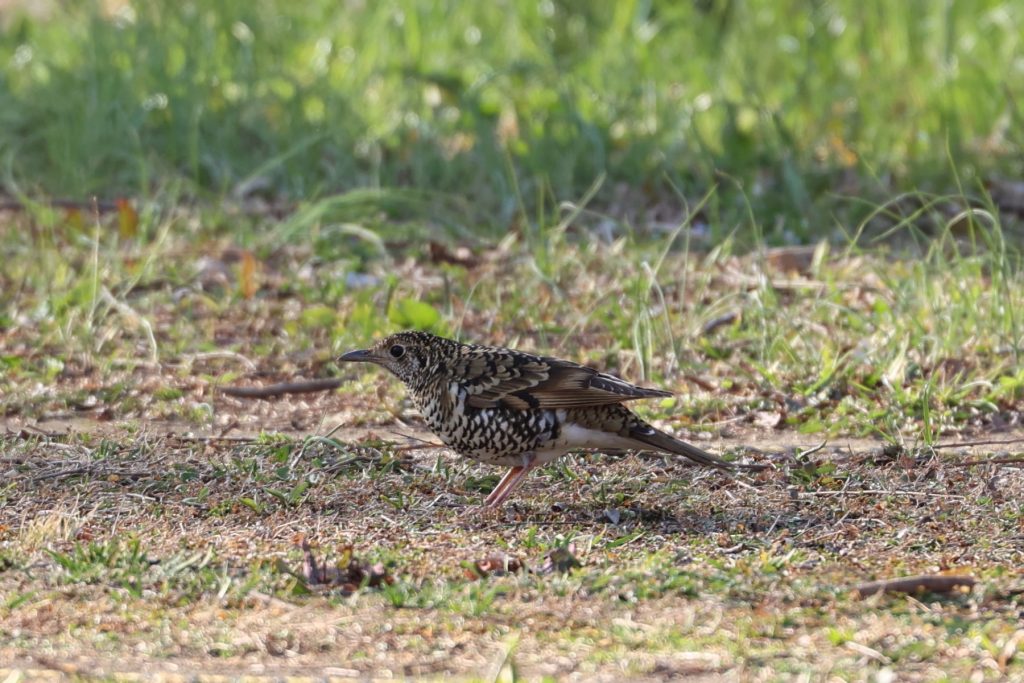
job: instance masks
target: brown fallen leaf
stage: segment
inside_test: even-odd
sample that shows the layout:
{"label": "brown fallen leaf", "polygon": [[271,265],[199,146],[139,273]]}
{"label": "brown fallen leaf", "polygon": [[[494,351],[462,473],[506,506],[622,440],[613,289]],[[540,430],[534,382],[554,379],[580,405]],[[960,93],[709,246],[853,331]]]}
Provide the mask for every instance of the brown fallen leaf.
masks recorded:
{"label": "brown fallen leaf", "polygon": [[763,428],[772,429],[780,429],[785,426],[786,413],[783,409],[779,411],[757,411],[752,414],[753,418],[752,420],[755,425]]}
{"label": "brown fallen leaf", "polygon": [[795,246],[767,249],[764,253],[764,258],[766,265],[783,273],[791,273],[808,274],[812,268],[815,258],[822,258],[818,254],[819,250],[824,249],[824,245],[811,245],[807,246]]}
{"label": "brown fallen leaf", "polygon": [[921,575],[915,576],[875,581],[863,583],[854,588],[855,597],[863,598],[880,593],[897,593],[912,594],[925,592],[938,593],[950,593],[962,587],[971,587],[977,582],[975,578],[971,576],[939,575]]}
{"label": "brown fallen leaf", "polygon": [[255,294],[258,290],[257,275],[257,262],[252,252],[244,249],[241,253],[241,258],[239,272],[239,286],[240,294],[246,299],[252,299]]}
{"label": "brown fallen leaf", "polygon": [[432,240],[428,245],[431,261],[435,263],[447,263],[461,266],[467,268],[472,268],[479,264],[479,260],[468,247],[460,246],[453,250],[449,249],[446,245]]}
{"label": "brown fallen leaf", "polygon": [[715,384],[714,384],[694,375],[687,374],[683,376],[683,379],[698,386],[702,389],[709,392],[714,392],[718,390]]}
{"label": "brown fallen leaf", "polygon": [[118,214],[118,228],[121,239],[130,239],[136,237],[138,232],[139,218],[138,214],[131,202],[123,198],[115,200]]}
{"label": "brown fallen leaf", "polygon": [[518,558],[501,553],[498,553],[466,565],[466,574],[470,581],[491,576],[501,576],[521,571],[524,567],[522,563]]}

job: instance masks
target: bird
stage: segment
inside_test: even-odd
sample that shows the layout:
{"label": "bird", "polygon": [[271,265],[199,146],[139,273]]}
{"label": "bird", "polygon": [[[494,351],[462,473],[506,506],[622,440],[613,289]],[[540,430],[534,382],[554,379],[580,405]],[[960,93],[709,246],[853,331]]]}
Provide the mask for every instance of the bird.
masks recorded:
{"label": "bird", "polygon": [[488,508],[500,508],[533,470],[571,451],[579,449],[619,449],[652,450],[684,456],[697,463],[725,470],[756,465],[737,466],[651,426],[623,405],[630,400],[669,397],[670,391],[641,387],[578,363],[508,348],[468,344],[421,331],[402,331],[379,340],[370,347],[343,353],[337,361],[373,363],[386,369],[404,383],[410,397],[431,431],[454,452],[482,463],[510,468],[483,503]]}

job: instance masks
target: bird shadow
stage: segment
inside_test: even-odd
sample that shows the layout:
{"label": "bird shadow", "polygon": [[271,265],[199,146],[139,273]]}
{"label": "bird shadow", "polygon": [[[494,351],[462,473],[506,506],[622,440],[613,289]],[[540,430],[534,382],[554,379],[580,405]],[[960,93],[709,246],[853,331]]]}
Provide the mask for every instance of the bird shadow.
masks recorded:
{"label": "bird shadow", "polygon": [[828,524],[828,520],[801,510],[783,509],[779,510],[719,509],[709,513],[695,511],[691,513],[672,507],[634,505],[615,507],[587,504],[568,504],[556,503],[543,513],[529,506],[512,503],[505,509],[486,512],[480,515],[463,517],[463,521],[475,528],[544,527],[570,527],[581,530],[617,531],[623,534],[646,530],[663,534],[702,535],[742,532],[749,535],[768,537],[783,533],[792,534]]}

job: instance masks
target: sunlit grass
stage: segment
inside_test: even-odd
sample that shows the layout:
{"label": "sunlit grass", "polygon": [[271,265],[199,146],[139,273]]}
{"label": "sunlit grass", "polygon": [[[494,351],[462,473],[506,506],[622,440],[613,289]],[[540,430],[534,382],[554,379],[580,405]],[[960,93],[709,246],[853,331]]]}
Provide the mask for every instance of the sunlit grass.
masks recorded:
{"label": "sunlit grass", "polygon": [[[994,175],[1020,176],[1021,118],[1013,96],[1022,88],[1020,10],[1011,3],[977,0],[950,4],[834,2],[812,8],[751,0],[728,3],[619,3],[598,6],[529,0],[503,6],[407,1],[388,3],[174,3],[146,0],[125,4],[78,3],[29,17],[9,8],[0,44],[12,58],[2,64],[0,147],[6,190],[30,195],[162,197],[170,188],[204,198],[260,196],[287,203],[351,191],[384,191],[376,209],[462,233],[497,234],[525,218],[534,224],[544,205],[581,197],[598,176],[608,176],[593,205],[611,212],[620,229],[674,220],[681,213],[676,187],[692,202],[720,182],[706,209],[711,239],[737,233],[747,245],[762,235],[774,241],[843,235],[865,212],[857,197],[885,201],[900,191],[970,192]],[[354,198],[331,210],[343,220],[367,221]],[[297,217],[284,232],[307,224]]]}
{"label": "sunlit grass", "polygon": [[[58,215],[46,237],[27,233],[6,243],[9,279],[21,284],[0,308],[11,330],[3,358],[8,370],[3,404],[16,413],[35,414],[46,404],[78,406],[87,394],[30,389],[35,381],[51,384],[63,374],[93,367],[110,381],[102,400],[203,421],[212,397],[191,406],[172,385],[146,396],[132,391],[124,370],[179,366],[182,379],[201,369],[207,382],[233,383],[250,368],[268,364],[304,373],[292,360],[304,356],[325,374],[341,372],[331,361],[335,354],[393,330],[418,324],[471,341],[510,345],[565,356],[683,393],[672,405],[640,407],[652,418],[669,412],[690,427],[775,410],[786,425],[807,433],[878,435],[890,440],[934,443],[941,435],[1016,409],[1024,385],[1017,369],[1022,340],[1020,255],[991,213],[957,215],[924,241],[910,225],[887,239],[888,250],[854,244],[845,249],[822,244],[802,255],[735,254],[729,241],[710,251],[693,249],[684,238],[687,225],[658,238],[625,235],[610,241],[579,238],[574,223],[544,224],[544,242],[509,235],[498,246],[471,249],[468,264],[435,262],[429,243],[371,239],[359,231],[338,231],[329,242],[246,250],[203,236],[201,214],[182,214],[152,228],[159,240],[124,239],[113,229],[115,217],[103,217],[87,232],[70,231]],[[260,237],[253,226],[237,228],[242,245]],[[32,248],[33,260],[16,257]]]}

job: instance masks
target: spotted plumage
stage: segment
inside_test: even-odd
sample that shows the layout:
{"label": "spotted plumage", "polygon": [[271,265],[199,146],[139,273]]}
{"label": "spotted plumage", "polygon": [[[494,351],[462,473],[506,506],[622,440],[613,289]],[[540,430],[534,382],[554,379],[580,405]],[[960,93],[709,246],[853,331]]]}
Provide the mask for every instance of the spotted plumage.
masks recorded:
{"label": "spotted plumage", "polygon": [[682,455],[699,463],[727,469],[731,464],[650,426],[621,404],[634,399],[671,396],[670,392],[639,387],[615,377],[575,363],[505,348],[468,345],[422,332],[400,332],[379,341],[370,348],[347,353],[338,360],[370,362],[384,366],[406,384],[411,397],[432,432],[457,453],[481,462],[511,468],[487,499],[487,506],[499,507],[531,470],[575,449],[588,448],[649,449]]}

